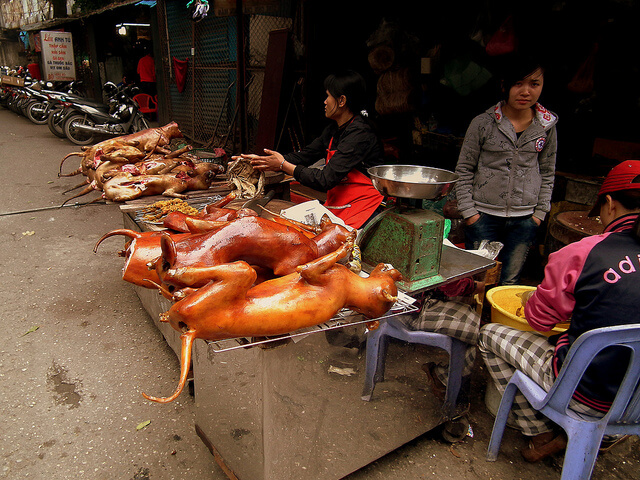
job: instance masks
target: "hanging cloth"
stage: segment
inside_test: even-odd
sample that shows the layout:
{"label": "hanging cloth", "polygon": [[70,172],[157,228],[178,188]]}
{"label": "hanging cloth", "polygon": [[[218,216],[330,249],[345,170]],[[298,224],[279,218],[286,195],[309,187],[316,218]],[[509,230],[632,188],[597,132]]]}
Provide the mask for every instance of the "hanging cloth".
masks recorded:
{"label": "hanging cloth", "polygon": [[188,60],[179,60],[172,56],[173,60],[174,71],[177,87],[179,92],[181,93],[185,90],[188,68]]}
{"label": "hanging cloth", "polygon": [[596,59],[598,48],[598,42],[593,44],[591,51],[585,61],[580,66],[568,85],[569,90],[575,93],[582,93],[586,94],[591,93],[594,89],[594,77],[596,65]]}

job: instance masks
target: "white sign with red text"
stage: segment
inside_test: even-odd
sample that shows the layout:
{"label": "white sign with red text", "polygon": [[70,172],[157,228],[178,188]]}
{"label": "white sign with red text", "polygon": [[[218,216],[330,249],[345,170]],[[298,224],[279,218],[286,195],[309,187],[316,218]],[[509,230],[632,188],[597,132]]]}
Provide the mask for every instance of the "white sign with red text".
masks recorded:
{"label": "white sign with red text", "polygon": [[40,34],[45,77],[46,81],[71,81],[76,79],[74,56],[72,36],[71,32],[45,31],[41,31]]}

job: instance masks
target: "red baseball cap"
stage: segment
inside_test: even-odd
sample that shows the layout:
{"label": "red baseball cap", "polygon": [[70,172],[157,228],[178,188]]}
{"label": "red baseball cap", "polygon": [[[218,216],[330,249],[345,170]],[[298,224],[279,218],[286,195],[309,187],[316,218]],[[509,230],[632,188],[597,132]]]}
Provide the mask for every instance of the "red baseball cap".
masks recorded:
{"label": "red baseball cap", "polygon": [[598,216],[600,207],[600,198],[606,194],[625,190],[640,189],[640,160],[627,160],[613,167],[606,177],[598,193],[598,200],[590,212],[588,216]]}

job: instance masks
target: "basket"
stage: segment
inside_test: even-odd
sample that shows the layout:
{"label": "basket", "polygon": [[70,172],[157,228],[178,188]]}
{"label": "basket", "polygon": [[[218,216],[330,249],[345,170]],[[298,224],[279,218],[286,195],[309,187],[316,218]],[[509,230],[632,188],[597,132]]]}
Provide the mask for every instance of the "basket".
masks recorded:
{"label": "basket", "polygon": [[[486,292],[486,297],[491,306],[491,321],[495,323],[499,323],[524,331],[535,331],[524,318],[516,315],[516,311],[521,305],[520,297],[516,294],[533,290],[537,287],[511,285],[495,287]],[[548,336],[564,333],[568,327],[568,323],[563,323],[558,325],[548,332],[538,332]]]}

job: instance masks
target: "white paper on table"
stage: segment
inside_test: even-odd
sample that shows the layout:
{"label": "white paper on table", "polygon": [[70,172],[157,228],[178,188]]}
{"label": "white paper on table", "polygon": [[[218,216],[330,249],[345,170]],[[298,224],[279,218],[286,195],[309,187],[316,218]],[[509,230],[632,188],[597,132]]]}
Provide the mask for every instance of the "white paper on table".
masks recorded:
{"label": "white paper on table", "polygon": [[[443,245],[461,250],[481,256],[488,259],[495,260],[497,254],[488,250],[484,248],[475,250],[468,250],[462,249],[453,244],[449,239],[445,238],[443,242]],[[499,248],[498,251],[499,253]]]}
{"label": "white paper on table", "polygon": [[341,225],[345,227],[351,231],[354,228],[345,224],[344,221],[335,215],[317,200],[310,201],[295,205],[280,212],[283,217],[310,225],[319,225],[322,217],[326,214],[333,223]]}

